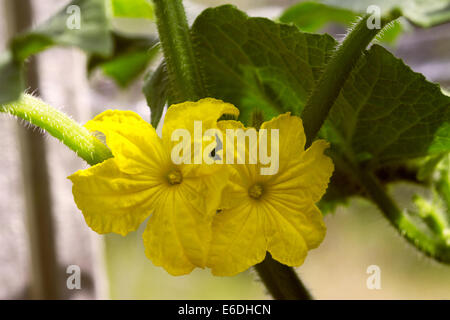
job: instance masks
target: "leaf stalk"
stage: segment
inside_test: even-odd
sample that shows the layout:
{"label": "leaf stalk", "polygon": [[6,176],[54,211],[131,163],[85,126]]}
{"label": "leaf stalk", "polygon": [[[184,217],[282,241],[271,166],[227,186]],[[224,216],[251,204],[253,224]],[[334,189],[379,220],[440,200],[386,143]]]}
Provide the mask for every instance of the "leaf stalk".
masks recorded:
{"label": "leaf stalk", "polygon": [[367,24],[368,19],[372,16],[368,15],[361,18],[337,49],[328,64],[327,64],[323,73],[308,99],[301,115],[307,140],[306,147],[310,146],[317,135],[350,73],[369,44],[375,37],[386,25],[400,16],[399,10],[393,10],[389,15],[381,19],[381,29],[370,29]]}
{"label": "leaf stalk", "polygon": [[187,101],[196,101],[205,97],[204,93],[205,91],[201,75],[196,61],[189,27],[187,21],[183,5],[181,0],[154,0],[157,27],[159,36],[164,54],[170,83],[170,93],[169,102],[176,103]]}

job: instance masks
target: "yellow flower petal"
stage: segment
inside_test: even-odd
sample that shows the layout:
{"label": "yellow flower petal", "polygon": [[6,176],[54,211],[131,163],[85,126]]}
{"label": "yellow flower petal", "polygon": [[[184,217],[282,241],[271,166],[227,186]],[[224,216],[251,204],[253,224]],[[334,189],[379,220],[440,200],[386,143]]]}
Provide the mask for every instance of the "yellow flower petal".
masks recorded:
{"label": "yellow flower petal", "polygon": [[[146,256],[157,266],[162,266],[166,271],[172,275],[181,275],[190,273],[196,266],[192,263],[187,254],[194,255],[195,247],[191,242],[186,243],[180,238],[178,226],[191,227],[193,223],[188,220],[192,219],[189,208],[184,207],[190,203],[184,203],[183,198],[176,192],[169,191],[163,194],[164,198],[159,200],[159,206],[156,210],[156,214],[151,216],[143,235]],[[180,218],[183,220],[175,221]],[[202,255],[199,251],[198,256]]]}
{"label": "yellow flower petal", "polygon": [[225,210],[217,215],[213,223],[213,239],[208,261],[208,267],[210,267],[214,275],[223,276],[231,276],[241,272],[262,261],[266,254],[267,245],[264,235],[264,221],[266,218],[264,213],[260,208],[253,206],[247,202],[242,202],[241,204],[231,209]]}
{"label": "yellow flower petal", "polygon": [[[261,129],[267,129],[268,133],[268,141],[270,144],[271,138],[270,130],[273,129],[279,130],[279,159],[280,163],[279,172],[284,171],[292,159],[298,158],[304,151],[306,139],[301,118],[295,116],[291,116],[290,113],[285,113],[267,122],[265,122],[261,125]],[[267,150],[271,150],[269,146]]]}
{"label": "yellow flower petal", "polygon": [[273,187],[273,192],[279,194],[291,194],[311,199],[315,203],[319,201],[325,192],[332,174],[334,167],[332,160],[323,153],[327,149],[329,145],[325,140],[317,140],[304,152],[299,156],[286,160],[288,165],[285,170],[280,171],[278,175],[274,176],[270,183]]}
{"label": "yellow flower petal", "polygon": [[168,109],[165,117],[162,131],[163,143],[172,146],[171,138],[172,132],[177,129],[187,129],[190,133],[192,138],[194,138],[194,121],[202,121],[203,132],[211,128],[217,128],[217,121],[222,115],[227,114],[237,117],[239,114],[239,110],[234,106],[232,104],[223,102],[223,101],[211,98],[207,98],[194,102],[187,102],[171,105]]}
{"label": "yellow flower petal", "polygon": [[103,133],[106,138],[106,142],[113,154],[117,164],[121,171],[131,174],[135,174],[142,173],[151,175],[160,172],[163,165],[167,165],[170,159],[162,147],[161,140],[157,135],[155,129],[134,112],[130,111],[107,110],[85,124],[85,127],[94,132],[97,131]]}
{"label": "yellow flower petal", "polygon": [[311,201],[306,202],[302,199],[289,196],[281,197],[271,197],[265,201],[267,217],[265,227],[266,236],[268,240],[268,250],[272,255],[272,257],[280,262],[289,266],[300,266],[303,262],[307,254],[308,250],[315,248],[323,241],[326,231],[326,229],[321,212]]}
{"label": "yellow flower petal", "polygon": [[89,227],[101,234],[112,232],[124,235],[131,231],[136,230],[139,226],[151,212],[150,205],[158,192],[158,188],[154,188],[161,182],[147,178],[144,179],[140,176],[126,174],[120,171],[116,164],[115,159],[111,158],[86,170],[79,170],[68,178],[74,183],[72,189],[75,201],[78,207],[82,212]]}
{"label": "yellow flower petal", "polygon": [[304,261],[307,255],[308,248],[302,236],[295,229],[291,224],[284,221],[278,217],[268,213],[267,222],[265,226],[265,231],[267,235],[268,245],[268,250],[274,259],[289,266],[300,266]]}
{"label": "yellow flower petal", "polygon": [[275,129],[279,128],[279,148],[280,166],[278,174],[271,176],[266,176],[265,180],[270,182],[273,187],[274,192],[295,194],[300,195],[305,198],[310,198],[315,203],[320,200],[325,192],[334,168],[333,161],[323,153],[330,146],[325,140],[316,140],[306,151],[303,149],[305,144],[305,138],[301,118],[287,114],[283,114],[272,120],[263,124],[261,128],[271,129]]}
{"label": "yellow flower petal", "polygon": [[156,266],[161,266],[172,275],[181,275],[190,273],[194,267],[205,267],[211,238],[211,224],[220,203],[220,195],[227,181],[229,171],[223,170],[214,175],[197,176],[191,171],[183,174],[183,182],[176,187],[168,188],[162,196],[154,213],[151,217],[143,236],[147,256]]}
{"label": "yellow flower petal", "polygon": [[225,133],[226,129],[245,129],[244,125],[240,122],[235,120],[222,120],[217,122],[217,127],[222,131]]}

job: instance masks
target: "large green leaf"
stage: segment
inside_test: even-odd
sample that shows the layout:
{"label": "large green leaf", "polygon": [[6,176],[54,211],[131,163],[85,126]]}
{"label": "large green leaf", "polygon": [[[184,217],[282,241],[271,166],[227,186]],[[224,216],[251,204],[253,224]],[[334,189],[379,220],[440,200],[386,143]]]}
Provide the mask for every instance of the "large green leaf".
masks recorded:
{"label": "large green leaf", "polygon": [[330,113],[328,123],[322,132],[327,138],[349,158],[359,162],[368,160],[373,166],[396,160],[404,160],[436,154],[443,152],[450,151],[450,98],[442,93],[438,85],[426,81],[423,75],[414,72],[400,60],[396,58],[381,46],[374,45],[360,61],[346,82]]}
{"label": "large green leaf", "polygon": [[232,6],[227,5],[221,7],[206,9],[196,20],[192,28],[195,49],[207,87],[208,95],[234,103],[241,111],[241,119],[248,122],[252,109],[256,108],[263,112],[265,118],[269,118],[281,112],[290,111],[299,113],[303,107],[310,91],[314,86],[336,43],[334,39],[327,35],[319,35],[302,33],[294,26],[276,23],[270,20],[262,18],[250,18],[244,13]]}
{"label": "large green leaf", "polygon": [[[267,118],[284,111],[292,111],[298,114],[335,45],[335,41],[328,37],[302,33],[292,27],[260,18],[250,18],[232,6],[224,6],[205,10],[197,19],[193,26],[193,34],[198,56],[210,95],[233,103],[241,109],[244,120],[248,120],[252,110],[261,109]],[[360,61],[345,85],[330,114],[328,129],[323,131],[335,146],[345,151],[347,157],[360,161],[371,161],[373,165],[395,160],[402,160],[426,156],[450,150],[450,98],[441,93],[439,86],[428,82],[421,74],[415,73],[400,60],[378,45],[374,45]]]}

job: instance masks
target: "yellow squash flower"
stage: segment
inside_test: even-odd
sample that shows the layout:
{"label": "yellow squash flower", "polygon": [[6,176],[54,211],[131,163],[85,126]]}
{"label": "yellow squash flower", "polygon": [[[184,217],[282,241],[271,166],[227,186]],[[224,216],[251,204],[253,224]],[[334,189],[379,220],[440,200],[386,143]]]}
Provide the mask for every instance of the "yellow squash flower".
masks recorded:
{"label": "yellow squash flower", "polygon": [[[229,183],[224,190],[222,198],[222,210],[217,215],[213,223],[213,237],[207,264],[215,275],[232,276],[264,260],[267,250],[273,258],[288,266],[298,266],[302,264],[309,250],[318,246],[324,238],[326,229],[321,212],[315,204],[325,192],[334,167],[330,158],[324,155],[324,150],[328,147],[328,143],[322,140],[316,141],[305,151],[305,136],[301,118],[284,114],[262,124],[261,129],[279,129],[279,171],[273,175],[261,175],[261,164],[233,164]],[[223,122],[222,130],[229,128],[243,128],[238,121]],[[271,140],[270,133],[267,141]]]}
{"label": "yellow squash flower", "polygon": [[76,204],[83,214],[88,225],[95,231],[102,234],[112,232],[124,235],[137,229],[144,220],[150,216],[143,238],[147,257],[156,265],[164,267],[171,275],[180,275],[189,273],[196,267],[205,267],[211,238],[211,224],[220,203],[220,194],[228,179],[228,171],[215,165],[191,164],[174,164],[171,159],[171,152],[175,143],[171,141],[172,132],[176,129],[187,129],[192,135],[194,121],[201,120],[204,129],[217,128],[217,120],[224,114],[238,115],[238,111],[234,106],[215,99],[204,99],[197,102],[187,102],[171,106],[168,110],[165,119],[161,139],[156,133],[154,128],[132,111],[106,111],[97,116],[85,125],[88,129],[105,135],[107,145],[113,153],[113,157],[88,169],[78,171],[69,177],[73,184],[73,193]]}

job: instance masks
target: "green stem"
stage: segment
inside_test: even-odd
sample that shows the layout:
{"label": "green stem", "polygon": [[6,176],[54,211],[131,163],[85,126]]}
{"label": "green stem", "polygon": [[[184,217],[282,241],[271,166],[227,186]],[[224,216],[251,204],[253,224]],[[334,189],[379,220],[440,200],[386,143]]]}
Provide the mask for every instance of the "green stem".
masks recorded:
{"label": "green stem", "polygon": [[[350,73],[367,46],[381,29],[367,29],[367,21],[370,16],[364,16],[349,34],[328,63],[317,85],[308,100],[303,111],[302,116],[307,141],[306,146],[310,145],[318,133]],[[367,192],[369,196],[395,228],[409,241],[419,248],[426,254],[432,256],[438,260],[446,262],[450,261],[450,251],[445,241],[430,234],[421,228],[420,223],[411,215],[401,210],[389,195],[374,175],[358,165],[353,165],[351,161],[347,161],[352,168],[362,186]],[[382,27],[400,16],[399,10],[394,9],[389,15],[382,20]]]}
{"label": "green stem", "polygon": [[397,229],[400,225],[402,220],[402,213],[398,206],[393,200],[386,192],[384,188],[381,184],[372,173],[360,168],[355,167],[354,172],[358,178],[361,184],[375,204],[376,204],[386,217]]}
{"label": "green stem", "polygon": [[302,112],[301,117],[303,121],[304,128],[307,139],[306,146],[310,146],[312,142],[315,138],[328,115],[329,112],[340,92],[347,78],[366,48],[378,33],[390,22],[399,17],[399,11],[394,9],[389,16],[382,19],[380,29],[368,29],[367,22],[371,15],[364,16],[349,33],[343,42],[339,47],[325,68],[324,72],[309,98]]}
{"label": "green stem", "polygon": [[423,227],[419,221],[415,221],[413,217],[409,215],[406,211],[402,211],[388,194],[385,189],[371,172],[355,166],[354,172],[372,200],[384,215],[399,232],[411,243],[422,250],[426,255],[431,256],[435,259],[447,263],[450,261],[450,251],[445,239],[442,239],[421,229]]}
{"label": "green stem", "polygon": [[19,100],[2,106],[0,106],[0,112],[8,113],[21,118],[40,128],[44,129],[50,134],[62,142],[72,150],[89,164],[94,165],[103,161],[112,156],[111,152],[108,147],[95,137],[85,128],[66,115],[40,100],[28,94],[24,94]]}
{"label": "green stem", "polygon": [[305,287],[293,268],[292,268],[275,261],[268,253],[265,260],[259,264],[255,266],[255,269],[268,290],[273,297],[278,300],[309,300],[313,299],[309,292]]}
{"label": "green stem", "polygon": [[188,100],[195,101],[201,98],[205,97],[204,92],[205,92],[200,72],[195,57],[190,32],[183,5],[181,0],[154,0],[155,11],[159,36],[163,50],[169,76],[171,97],[170,98],[171,103],[183,102]]}

